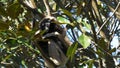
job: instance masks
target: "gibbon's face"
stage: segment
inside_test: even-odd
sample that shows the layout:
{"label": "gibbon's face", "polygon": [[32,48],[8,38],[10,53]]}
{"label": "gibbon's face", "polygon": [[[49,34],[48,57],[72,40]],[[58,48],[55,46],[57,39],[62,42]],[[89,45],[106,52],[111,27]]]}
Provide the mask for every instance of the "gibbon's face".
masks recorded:
{"label": "gibbon's face", "polygon": [[44,31],[48,32],[50,27],[51,21],[49,18],[45,18],[47,19],[44,19],[41,21],[39,26],[40,30],[46,30]]}
{"label": "gibbon's face", "polygon": [[46,18],[45,18],[42,20],[41,21],[39,25],[39,29],[46,32],[44,34],[48,33],[57,32],[61,34],[62,34],[63,30],[63,28],[57,24],[55,22],[54,24],[54,19]]}

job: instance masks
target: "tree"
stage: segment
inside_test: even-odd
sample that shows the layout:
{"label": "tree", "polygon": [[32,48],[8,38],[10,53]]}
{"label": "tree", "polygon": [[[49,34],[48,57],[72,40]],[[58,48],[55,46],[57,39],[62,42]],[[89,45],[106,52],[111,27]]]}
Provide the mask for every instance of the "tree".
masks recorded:
{"label": "tree", "polygon": [[[0,63],[1,61],[0,66],[3,67],[8,67],[12,68],[17,67],[26,67],[30,68],[33,67],[37,68],[42,67],[44,68],[44,62],[45,62],[39,49],[35,46],[34,45],[33,40],[37,40],[36,39],[41,36],[35,36],[36,31],[38,31],[39,26],[38,28],[39,23],[42,19],[48,15],[52,16],[56,18],[56,23],[59,25],[63,26],[66,30],[67,35],[71,41],[72,43],[70,47],[68,49],[66,54],[69,59],[69,62],[71,62],[71,68],[75,67],[76,68],[86,67],[91,68],[95,67],[106,68],[112,68],[119,67],[120,65],[119,59],[120,55],[119,56],[120,28],[120,1],[116,0],[58,0],[7,0],[1,0],[0,3]],[[115,40],[113,43],[113,41],[116,36],[117,38],[118,44],[115,44]]]}

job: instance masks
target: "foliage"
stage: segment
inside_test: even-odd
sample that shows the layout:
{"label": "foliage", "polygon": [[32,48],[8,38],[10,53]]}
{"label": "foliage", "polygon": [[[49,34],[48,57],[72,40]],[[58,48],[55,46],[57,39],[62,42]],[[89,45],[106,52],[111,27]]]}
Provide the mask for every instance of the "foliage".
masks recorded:
{"label": "foliage", "polygon": [[[115,44],[116,41],[112,44],[114,37],[118,37],[117,41],[120,41],[120,6],[120,2],[117,0],[58,0],[60,1],[54,0],[47,0],[49,4],[48,6],[50,7],[51,13],[56,18],[59,23],[57,24],[64,25],[66,29],[67,27],[67,34],[70,39],[73,43],[69,48],[67,54],[67,55],[70,59],[72,64],[72,68],[74,67],[79,68],[83,68],[87,66],[89,68],[97,67],[104,68],[114,68],[120,66],[120,62],[118,62],[120,59],[119,46]],[[30,68],[33,67],[37,68],[40,67],[44,67],[44,61],[41,56],[40,52],[34,45],[33,40],[37,38],[34,37],[36,31],[38,30],[38,24],[41,20],[41,19],[47,15],[46,7],[44,5],[43,0],[1,0],[0,3],[0,63],[0,67],[7,67],[11,68],[18,67],[26,67]]]}

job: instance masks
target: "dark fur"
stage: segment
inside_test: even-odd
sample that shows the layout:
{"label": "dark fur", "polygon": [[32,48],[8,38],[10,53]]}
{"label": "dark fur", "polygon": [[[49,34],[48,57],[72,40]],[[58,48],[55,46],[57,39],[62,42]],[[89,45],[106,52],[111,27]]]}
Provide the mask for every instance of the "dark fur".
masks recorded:
{"label": "dark fur", "polygon": [[[45,34],[54,32],[58,32],[58,33],[62,34],[64,30],[61,26],[55,23],[52,22],[55,20],[51,20],[48,18],[43,19],[40,23],[39,28],[41,30],[45,30],[46,31]],[[46,28],[47,28],[47,29],[46,30]]]}
{"label": "dark fur", "polygon": [[[62,58],[63,57],[59,56],[65,54],[63,55],[66,56],[67,48],[65,44],[60,40],[62,39],[57,38],[59,37],[55,35],[53,36],[47,37],[43,39],[43,40],[43,41],[39,41],[38,42],[39,45],[42,50],[47,56],[49,59],[49,57],[53,57],[54,58],[55,56],[55,60],[56,59],[55,55],[55,54],[48,53],[50,52],[48,51],[55,49],[55,52],[58,54],[59,52],[59,55],[56,55],[57,56],[62,59],[61,60],[61,62],[64,62],[64,58],[63,60]],[[51,20],[48,18],[43,19],[40,23],[39,28],[41,31],[45,31],[43,35],[44,37],[44,35],[52,33],[57,32],[60,34],[63,34],[64,29],[59,25],[55,23],[52,22],[55,20]],[[47,40],[48,41],[44,41],[44,40]],[[48,43],[49,42],[51,43]]]}

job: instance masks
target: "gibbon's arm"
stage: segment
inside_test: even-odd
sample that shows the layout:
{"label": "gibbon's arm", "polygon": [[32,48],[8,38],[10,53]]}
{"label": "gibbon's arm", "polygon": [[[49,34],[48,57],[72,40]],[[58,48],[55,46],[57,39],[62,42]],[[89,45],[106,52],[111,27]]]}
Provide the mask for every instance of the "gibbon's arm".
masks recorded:
{"label": "gibbon's arm", "polygon": [[42,37],[44,39],[48,37],[55,36],[59,38],[64,44],[68,45],[68,47],[71,46],[72,42],[67,38],[69,37],[59,34],[61,33],[56,32],[52,32],[52,33],[47,34]]}

